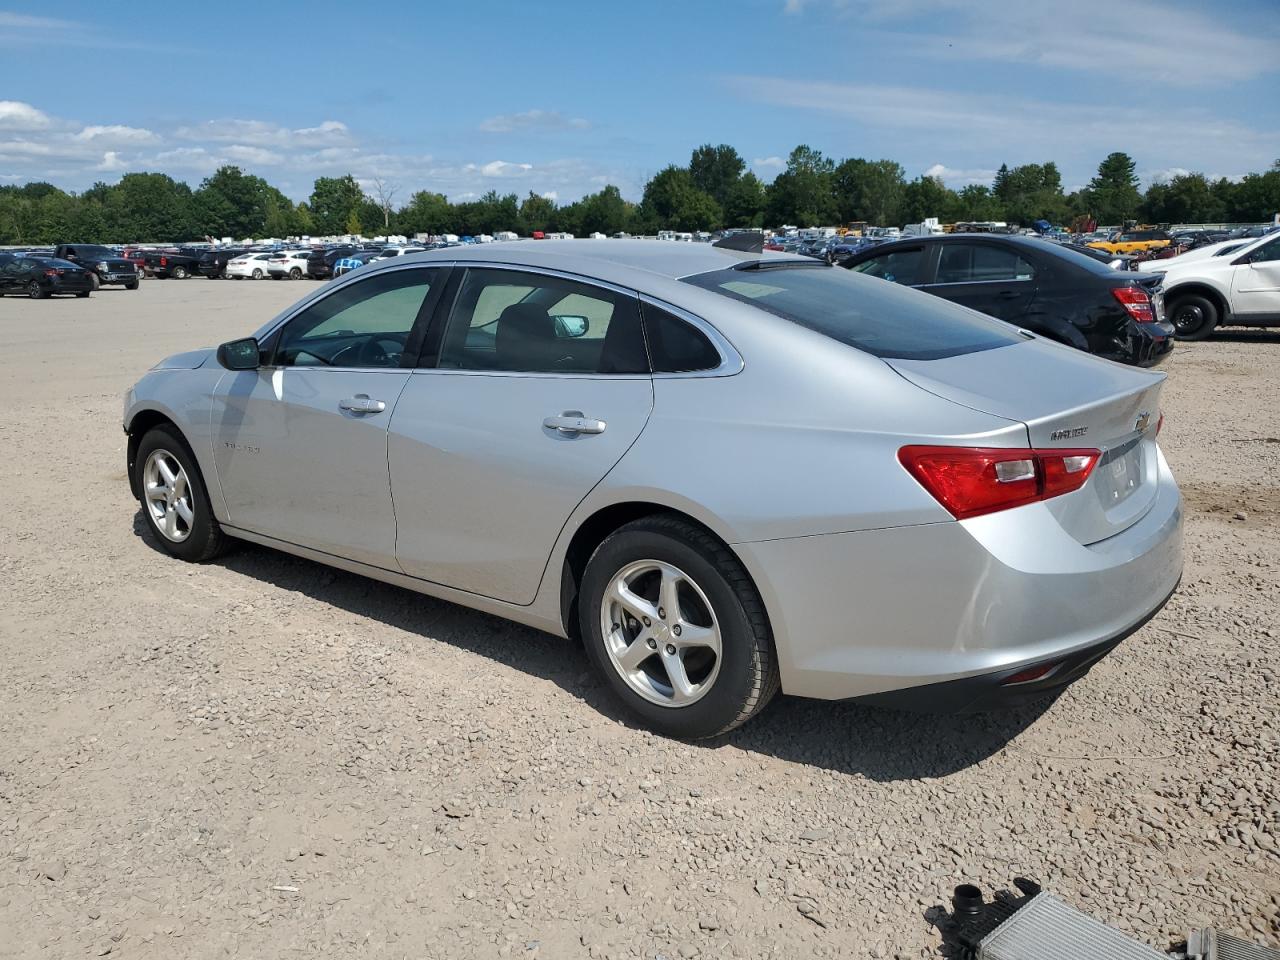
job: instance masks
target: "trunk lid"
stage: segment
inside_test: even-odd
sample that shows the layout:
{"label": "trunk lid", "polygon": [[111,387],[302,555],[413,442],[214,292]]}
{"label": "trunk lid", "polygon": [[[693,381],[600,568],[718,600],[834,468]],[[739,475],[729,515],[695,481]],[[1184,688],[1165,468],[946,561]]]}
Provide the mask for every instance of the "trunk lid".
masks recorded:
{"label": "trunk lid", "polygon": [[975,410],[1024,423],[1031,448],[1080,448],[1101,450],[1101,457],[1087,483],[1080,490],[1044,501],[1066,530],[1083,544],[1091,544],[1121,532],[1141,518],[1156,500],[1159,479],[1156,431],[1160,415],[1159,396],[1166,375],[1102,360],[1073,349],[1037,339],[1005,347],[938,360],[887,360],[905,379],[932,393]]}

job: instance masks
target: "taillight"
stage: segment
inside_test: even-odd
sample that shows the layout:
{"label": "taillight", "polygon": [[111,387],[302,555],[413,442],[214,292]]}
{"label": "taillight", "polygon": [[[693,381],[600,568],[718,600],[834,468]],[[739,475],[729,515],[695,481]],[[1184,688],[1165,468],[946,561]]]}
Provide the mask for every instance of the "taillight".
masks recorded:
{"label": "taillight", "polygon": [[1072,492],[1084,485],[1100,457],[1100,451],[1093,449],[1023,449],[939,446],[905,446],[899,452],[899,460],[912,476],[945,508],[958,519],[964,519],[1040,501]]}
{"label": "taillight", "polygon": [[48,277],[55,277],[59,275],[60,271],[56,269],[46,269],[43,274]]}
{"label": "taillight", "polygon": [[1165,417],[1162,410],[1159,415],[1156,430],[1157,437],[1162,429]]}
{"label": "taillight", "polygon": [[162,256],[159,262],[162,267],[167,266],[167,258]]}
{"label": "taillight", "polygon": [[1150,323],[1154,321],[1154,311],[1151,299],[1147,292],[1139,287],[1131,286],[1113,288],[1112,293],[1115,298],[1135,321],[1142,323]]}

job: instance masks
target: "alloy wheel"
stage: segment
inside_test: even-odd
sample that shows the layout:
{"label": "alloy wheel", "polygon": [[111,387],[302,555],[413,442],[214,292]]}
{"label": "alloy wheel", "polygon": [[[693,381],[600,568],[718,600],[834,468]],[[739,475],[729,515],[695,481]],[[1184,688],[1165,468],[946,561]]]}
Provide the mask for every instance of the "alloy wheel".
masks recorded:
{"label": "alloy wheel", "polygon": [[714,685],[721,663],[721,631],[713,609],[705,593],[690,576],[670,563],[654,560],[642,560],[627,565],[611,579],[602,599],[600,612],[602,635],[611,664],[631,689],[649,702],[670,707],[685,707],[700,700]]}
{"label": "alloy wheel", "polygon": [[181,543],[190,536],[195,517],[190,488],[185,470],[175,456],[167,450],[158,449],[149,454],[143,470],[144,503],[153,525],[160,534],[172,542]]}

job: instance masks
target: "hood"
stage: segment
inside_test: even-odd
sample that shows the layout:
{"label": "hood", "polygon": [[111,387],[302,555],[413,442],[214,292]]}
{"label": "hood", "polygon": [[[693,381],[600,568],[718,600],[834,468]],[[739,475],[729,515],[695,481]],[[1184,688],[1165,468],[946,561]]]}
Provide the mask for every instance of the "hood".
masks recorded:
{"label": "hood", "polygon": [[206,348],[199,350],[191,351],[175,354],[162,360],[153,366],[152,370],[180,369],[187,370],[200,368],[215,355],[215,348]]}

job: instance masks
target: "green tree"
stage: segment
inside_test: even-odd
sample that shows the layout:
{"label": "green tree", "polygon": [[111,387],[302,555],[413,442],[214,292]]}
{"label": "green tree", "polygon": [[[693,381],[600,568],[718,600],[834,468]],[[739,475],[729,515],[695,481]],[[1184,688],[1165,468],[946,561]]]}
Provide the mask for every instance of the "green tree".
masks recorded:
{"label": "green tree", "polygon": [[902,213],[904,223],[918,223],[929,217],[936,217],[945,222],[954,219],[957,206],[957,196],[937,177],[922,176],[907,184],[904,190]]}
{"label": "green tree", "polygon": [[105,209],[108,230],[115,242],[184,242],[203,236],[205,232],[195,214],[193,195],[188,185],[174,180],[165,173],[128,173],[111,190]]}
{"label": "green tree", "polygon": [[1116,225],[1136,216],[1142,199],[1139,191],[1134,160],[1124,152],[1113,152],[1104,159],[1099,166],[1097,175],[1090,182],[1086,196],[1098,223]]}
{"label": "green tree", "polygon": [[731,192],[745,171],[746,163],[734,148],[726,144],[715,146],[705,144],[692,151],[688,170],[694,187],[712,197],[722,208],[727,206]]}
{"label": "green tree", "polygon": [[1170,181],[1153,183],[1147,190],[1141,209],[1144,219],[1156,223],[1194,223],[1220,221],[1226,216],[1226,206],[1215,193],[1212,186],[1203,174],[1193,173],[1173,177]]}
{"label": "green tree", "polygon": [[1246,222],[1270,221],[1280,210],[1280,163],[1276,163],[1266,173],[1249,173],[1230,189],[1230,216],[1232,220]]}
{"label": "green tree", "polygon": [[1003,206],[1003,219],[1026,226],[1041,218],[1060,223],[1066,216],[1066,204],[1062,192],[1060,171],[1052,161],[1044,164],[1025,164],[1005,171],[1002,192],[999,196]]}
{"label": "green tree", "polygon": [[236,238],[256,237],[273,232],[264,226],[268,213],[268,196],[271,191],[280,194],[259,177],[245,174],[238,166],[226,165],[204,180],[194,195],[195,207],[204,232],[218,237],[229,236]]}
{"label": "green tree", "polygon": [[425,233],[435,235],[454,232],[453,207],[444,195],[428,191],[419,191],[412,195],[407,206],[402,209],[398,215],[399,229],[406,234]]}
{"label": "green tree", "polygon": [[546,232],[553,228],[556,212],[556,208],[554,202],[531,191],[527,197],[520,203],[518,214],[518,229],[526,233],[532,233],[536,231]]}
{"label": "green tree", "polygon": [[613,185],[606,185],[600,192],[585,197],[576,205],[581,208],[576,233],[587,234],[598,232],[608,235],[625,230],[632,220],[634,207],[622,198],[619,188]]}
{"label": "green tree", "polygon": [[807,145],[799,145],[791,152],[786,169],[775,178],[768,191],[766,217],[773,225],[792,224],[799,226],[815,226],[833,222],[837,215],[833,186],[834,162]]}
{"label": "green tree", "polygon": [[359,216],[358,210],[353,207],[350,211],[344,225],[345,233],[354,236],[358,236],[362,235],[364,229]]}
{"label": "green tree", "polygon": [[763,227],[766,199],[765,186],[753,172],[747,170],[730,189],[724,208],[725,225],[731,227]]}
{"label": "green tree", "polygon": [[964,187],[957,193],[954,212],[957,220],[982,222],[1003,220],[1005,217],[1003,204],[992,192],[989,188],[981,184],[971,184]]}
{"label": "green tree", "polygon": [[723,211],[711,196],[694,186],[688,169],[672,165],[659,172],[646,186],[641,206],[658,227],[687,231],[716,229],[723,221]]}
{"label": "green tree", "polygon": [[838,219],[842,222],[862,220],[872,224],[884,226],[899,223],[899,212],[905,186],[904,169],[897,163],[890,160],[869,161],[861,158],[850,158],[836,166],[833,173],[833,188]]}
{"label": "green tree", "polygon": [[321,177],[316,180],[308,203],[316,229],[322,235],[359,232],[346,229],[353,219],[358,220],[358,210],[365,198],[363,192],[353,176],[349,174],[340,178]]}

